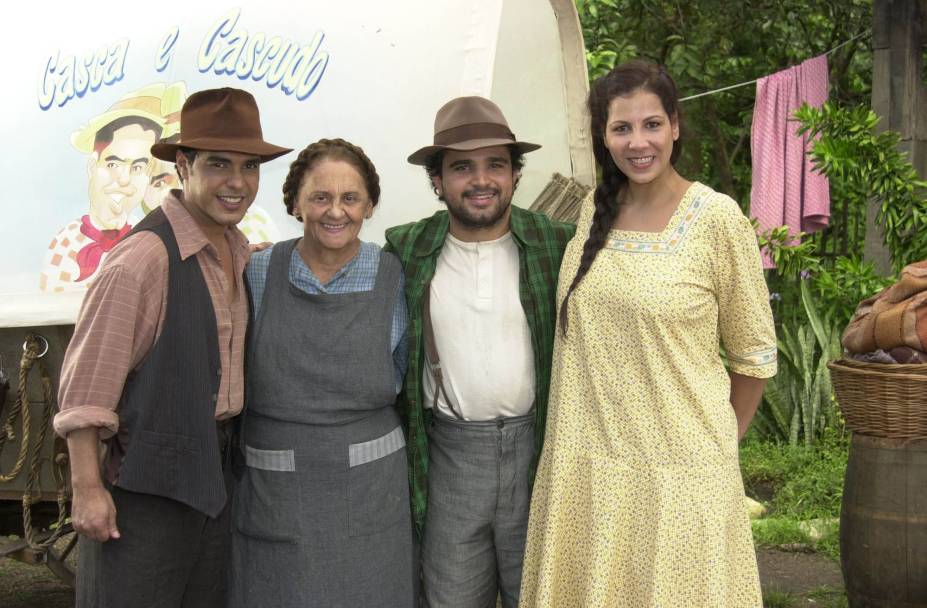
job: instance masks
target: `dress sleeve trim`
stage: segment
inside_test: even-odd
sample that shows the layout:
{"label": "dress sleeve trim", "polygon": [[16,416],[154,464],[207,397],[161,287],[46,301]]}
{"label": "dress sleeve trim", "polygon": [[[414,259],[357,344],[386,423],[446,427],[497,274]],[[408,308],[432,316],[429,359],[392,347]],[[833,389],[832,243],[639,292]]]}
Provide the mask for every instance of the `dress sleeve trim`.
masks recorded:
{"label": "dress sleeve trim", "polygon": [[746,366],[757,367],[761,367],[777,361],[777,347],[773,346],[744,354],[739,354],[728,352],[727,357],[731,362]]}

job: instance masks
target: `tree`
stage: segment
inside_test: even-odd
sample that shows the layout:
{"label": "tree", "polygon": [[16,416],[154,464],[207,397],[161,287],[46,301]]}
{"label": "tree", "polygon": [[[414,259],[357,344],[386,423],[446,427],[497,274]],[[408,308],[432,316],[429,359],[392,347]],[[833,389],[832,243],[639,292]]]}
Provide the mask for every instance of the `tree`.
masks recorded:
{"label": "tree", "polygon": [[[638,56],[664,64],[677,82],[682,97],[763,77],[829,50],[870,28],[872,7],[868,0],[748,0],[740,3],[721,0],[696,0],[685,2],[673,0],[576,0],[585,38],[590,78],[594,79],[618,63]],[[750,135],[755,86],[749,85],[682,103],[685,145],[680,167],[682,174],[707,183],[735,197],[746,209],[751,184]],[[865,36],[829,55],[833,99],[842,105],[869,105],[873,56]]]}

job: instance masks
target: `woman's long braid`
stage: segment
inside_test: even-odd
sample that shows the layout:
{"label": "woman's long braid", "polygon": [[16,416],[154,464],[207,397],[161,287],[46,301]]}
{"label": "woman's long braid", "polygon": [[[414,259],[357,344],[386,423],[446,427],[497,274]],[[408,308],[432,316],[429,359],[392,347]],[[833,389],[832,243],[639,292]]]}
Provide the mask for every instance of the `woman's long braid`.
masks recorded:
{"label": "woman's long braid", "polygon": [[[559,321],[564,337],[567,331],[569,298],[588,272],[598,253],[604,246],[609,232],[617,216],[628,178],[618,169],[605,142],[605,134],[610,102],[617,97],[630,95],[637,90],[643,90],[657,95],[666,114],[681,124],[677,91],[675,83],[663,67],[647,61],[633,60],[616,67],[593,84],[588,97],[588,107],[595,160],[602,173],[602,180],[594,194],[594,214],[588,237],[585,242],[578,270],[561,304]],[[680,153],[682,141],[681,137],[674,143],[669,162],[674,165]]]}
{"label": "woman's long braid", "polygon": [[600,159],[598,147],[605,148],[598,138],[594,143],[596,155],[603,169],[602,181],[597,187],[594,194],[595,209],[588,237],[584,245],[579,267],[561,305],[559,320],[562,332],[565,337],[568,326],[568,305],[570,296],[588,272],[598,253],[604,246],[609,232],[617,215],[619,206],[618,197],[621,189],[627,181],[626,176],[620,172],[611,159],[608,151],[604,150],[605,159]]}

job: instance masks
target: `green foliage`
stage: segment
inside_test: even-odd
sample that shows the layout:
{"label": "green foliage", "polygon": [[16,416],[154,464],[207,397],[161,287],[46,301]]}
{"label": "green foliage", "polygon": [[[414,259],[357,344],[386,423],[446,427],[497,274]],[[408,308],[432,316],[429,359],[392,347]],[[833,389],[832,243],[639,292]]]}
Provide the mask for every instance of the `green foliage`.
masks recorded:
{"label": "green foliage", "polygon": [[807,594],[809,599],[814,600],[816,604],[822,608],[849,608],[848,600],[844,591],[840,589],[836,589],[828,586],[824,586],[813,590]]}
{"label": "green foliage", "polygon": [[834,447],[826,448],[806,450],[804,454],[796,455],[794,464],[796,471],[793,475],[784,480],[772,503],[773,512],[781,516],[803,520],[839,517],[847,457],[847,450]]}
{"label": "green foliage", "polygon": [[[791,235],[787,226],[780,226],[758,234],[758,243],[760,248],[768,251],[780,275],[788,277],[797,277],[803,272],[810,272],[820,267],[820,260],[817,255],[817,245],[814,241],[806,239],[805,233]],[[759,231],[759,224],[755,218],[750,218],[751,223],[756,231]]]}
{"label": "green foliage", "polygon": [[833,429],[823,433],[820,441],[813,446],[793,445],[762,440],[754,431],[749,432],[740,448],[740,466],[747,493],[753,495],[773,495],[770,503],[771,515],[799,520],[839,517],[844,475],[848,457],[849,439]]}
{"label": "green foliage", "polygon": [[801,124],[799,131],[816,138],[811,156],[817,169],[830,178],[832,184],[836,184],[844,196],[851,197],[850,206],[857,208],[864,207],[867,200],[874,199],[880,204],[876,220],[882,228],[884,243],[891,254],[894,268],[897,273],[907,264],[927,258],[927,181],[921,180],[905,154],[897,148],[901,137],[893,131],[874,132],[879,119],[874,112],[864,106],[844,107],[829,102],[820,108],[804,106],[795,113]]}
{"label": "green foliage", "polygon": [[[787,444],[763,440],[752,427],[742,441],[739,448],[740,468],[747,493],[762,498],[761,494],[766,493],[771,495],[780,489],[787,476],[802,468],[807,450],[804,446],[792,446]],[[764,486],[768,488],[763,493],[758,490]]]}
{"label": "green foliage", "polygon": [[789,593],[775,590],[771,590],[763,593],[763,604],[764,608],[792,608],[795,606],[797,601],[796,597]]}
{"label": "green foliage", "polygon": [[753,520],[751,526],[755,546],[793,549],[798,548],[815,551],[823,554],[835,561],[839,561],[839,529],[836,525],[828,529],[824,536],[816,540],[809,535],[802,526],[802,522],[792,518],[780,517],[772,517],[758,520]]}
{"label": "green foliage", "polygon": [[[796,113],[801,131],[816,139],[811,156],[817,168],[829,177],[832,199],[843,212],[834,216],[832,226],[823,235],[790,237],[785,228],[778,228],[759,236],[760,244],[767,247],[777,268],[766,277],[773,293],[773,307],[780,339],[780,375],[769,383],[757,419],[759,430],[769,436],[795,443],[802,433],[806,443],[813,441],[817,431],[833,423],[834,408],[826,362],[840,355],[839,330],[846,326],[859,303],[890,285],[895,278],[877,275],[873,265],[860,259],[865,234],[866,207],[870,200],[876,200],[880,208],[877,221],[884,223],[884,239],[897,271],[908,263],[927,257],[927,199],[923,196],[927,183],[919,179],[904,154],[897,150],[898,136],[892,133],[873,134],[878,118],[867,108],[843,108],[829,103],[818,109],[805,106]],[[828,237],[842,240],[842,255],[827,256],[820,249]],[[809,324],[817,341],[810,341]]]}
{"label": "green foliage", "polygon": [[[817,244],[802,235],[790,236],[785,226],[757,235],[760,246],[766,248],[777,267],[767,278],[771,291],[771,303],[777,323],[778,345],[778,374],[767,382],[761,405],[752,424],[759,434],[769,439],[810,445],[827,429],[836,427],[838,416],[827,363],[841,356],[840,333],[846,321],[832,311],[848,317],[855,309],[858,294],[881,279],[864,273],[871,265],[857,273],[856,281],[845,285],[836,285],[829,282],[857,270],[860,265],[840,265],[844,273],[830,271],[817,253]],[[819,300],[820,295],[854,298],[850,301]]]}
{"label": "green foliage", "polygon": [[820,608],[849,608],[848,600],[844,590],[826,586],[822,586],[805,593],[801,598],[790,593],[774,590],[763,590],[763,608],[792,608],[811,605]]}
{"label": "green foliage", "polygon": [[[844,213],[834,215],[832,227],[822,236],[791,235],[782,226],[759,236],[760,244],[768,249],[777,269],[768,276],[780,341],[780,375],[769,383],[757,419],[757,428],[768,436],[796,443],[802,435],[806,444],[814,440],[816,432],[833,423],[834,405],[826,362],[840,356],[839,332],[849,321],[859,302],[889,286],[895,278],[879,276],[871,263],[860,260],[865,234],[865,219],[868,200],[875,198],[882,208],[879,216],[886,226],[885,239],[897,269],[910,262],[927,257],[927,202],[921,194],[927,183],[919,180],[903,154],[897,151],[897,134],[872,134],[878,120],[867,108],[842,108],[827,103],[820,110],[805,106],[795,114],[801,123],[800,131],[817,138],[812,156],[817,168],[829,176],[832,199]],[[829,233],[832,239],[842,238],[843,255],[828,256],[820,250]],[[889,226],[903,228],[889,231]]]}
{"label": "green foliage", "polygon": [[[673,76],[683,97],[763,77],[826,51],[871,27],[872,0],[768,0],[678,2],[674,0],[576,0],[585,42],[590,79],[595,79],[617,64],[640,56],[663,64]],[[679,170],[688,177],[707,183],[729,194],[746,205],[749,200],[751,169],[749,134],[756,86],[746,86],[682,103],[685,144]],[[867,40],[863,37],[829,55],[833,99],[845,104],[869,104],[873,58]]]}
{"label": "green foliage", "polygon": [[769,517],[759,520],[753,520],[751,525],[755,544],[759,546],[770,547],[780,547],[786,545],[802,545],[810,548],[814,544],[811,538],[801,528],[798,521],[790,518]]}
{"label": "green foliage", "polygon": [[813,540],[802,527],[802,522],[791,518],[779,517],[772,517],[752,521],[752,530],[754,542],[756,546],[777,548],[800,547],[822,553],[835,561],[839,561],[839,529],[835,527],[831,529],[819,540]]}
{"label": "green foliage", "polygon": [[818,307],[807,280],[799,282],[800,303],[804,312],[799,323],[781,325],[778,332],[779,368],[777,375],[768,381],[762,402],[753,425],[762,436],[779,440],[786,440],[794,446],[801,440],[809,446],[828,428],[835,427],[836,411],[827,363],[840,356],[839,330],[832,323],[824,323],[817,311]]}
{"label": "green foliage", "polygon": [[849,447],[848,438],[829,428],[822,433],[819,441],[814,446],[798,445],[762,440],[754,429],[748,433],[740,448],[740,465],[746,491],[750,495],[765,499],[771,513],[768,518],[754,522],[753,528],[755,543],[765,546],[778,546],[796,544],[807,545],[835,559],[839,559],[839,531],[836,526],[828,530],[821,539],[814,541],[802,527],[802,523],[811,520],[835,520],[839,518],[844,477]]}
{"label": "green foliage", "polygon": [[850,320],[859,302],[877,293],[892,284],[893,277],[883,277],[877,274],[872,263],[863,261],[857,256],[836,258],[831,268],[820,268],[814,280],[814,286],[821,303],[821,312],[823,317],[829,319],[837,327],[844,327]]}

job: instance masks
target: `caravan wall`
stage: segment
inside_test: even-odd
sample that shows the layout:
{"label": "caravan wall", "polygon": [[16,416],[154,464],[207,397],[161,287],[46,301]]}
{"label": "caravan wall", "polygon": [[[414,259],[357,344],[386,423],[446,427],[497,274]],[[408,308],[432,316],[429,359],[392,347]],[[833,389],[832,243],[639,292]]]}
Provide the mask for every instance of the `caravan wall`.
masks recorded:
{"label": "caravan wall", "polygon": [[[580,126],[586,75],[579,26],[572,3],[542,0],[485,0],[478,3],[447,0],[308,2],[296,4],[275,0],[248,0],[226,4],[167,1],[110,11],[93,2],[25,3],[2,41],[7,56],[5,113],[0,114],[0,131],[7,143],[2,210],[3,240],[10,246],[0,260],[0,329],[72,324],[97,260],[177,183],[174,168],[151,157],[148,148],[156,133],[133,122],[139,116],[155,124],[162,138],[176,132],[180,107],[188,94],[201,89],[227,86],[244,88],[257,97],[266,140],[298,151],[262,166],[260,193],[242,227],[253,241],[275,241],[300,235],[302,226],[285,212],[280,189],[290,163],[304,146],[321,138],[341,137],[365,148],[381,175],[382,199],[360,238],[381,243],[386,227],[422,218],[440,208],[421,169],[404,160],[412,151],[431,142],[434,114],[443,103],[459,95],[484,95],[499,103],[518,138],[544,145],[529,156],[514,203],[528,207],[556,171],[591,184],[591,164]],[[87,231],[108,244],[90,246]],[[9,366],[11,354],[4,349],[4,363]]]}

